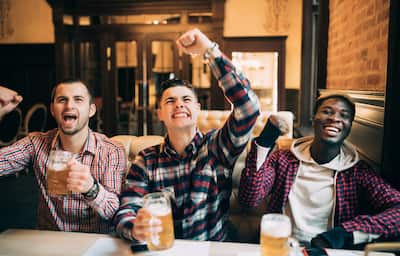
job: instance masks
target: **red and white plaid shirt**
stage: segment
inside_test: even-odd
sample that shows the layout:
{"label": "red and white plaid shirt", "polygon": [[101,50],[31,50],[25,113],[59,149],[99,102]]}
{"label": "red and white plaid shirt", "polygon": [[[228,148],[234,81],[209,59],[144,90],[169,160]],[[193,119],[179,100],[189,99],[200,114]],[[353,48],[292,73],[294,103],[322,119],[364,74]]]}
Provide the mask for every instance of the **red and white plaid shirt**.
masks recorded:
{"label": "red and white plaid shirt", "polygon": [[39,186],[38,219],[38,228],[41,229],[85,232],[108,233],[115,230],[110,220],[120,205],[118,197],[120,193],[122,181],[126,171],[126,156],[123,146],[111,140],[104,135],[89,130],[89,135],[83,149],[79,155],[78,160],[85,165],[89,165],[92,176],[99,182],[99,191],[98,195],[94,200],[90,201],[86,199],[79,193],[71,193],[70,195],[53,197],[48,195],[46,182],[48,157],[51,149],[60,149],[58,134],[58,128],[45,133],[32,133],[10,146],[6,147],[0,149],[0,176],[15,173],[28,167],[32,166]]}

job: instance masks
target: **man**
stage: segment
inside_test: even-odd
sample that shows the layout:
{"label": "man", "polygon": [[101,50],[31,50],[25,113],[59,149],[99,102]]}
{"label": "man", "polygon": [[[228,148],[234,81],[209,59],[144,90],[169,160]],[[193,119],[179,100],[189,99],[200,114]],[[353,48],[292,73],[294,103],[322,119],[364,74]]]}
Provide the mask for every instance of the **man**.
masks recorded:
{"label": "man", "polygon": [[219,51],[218,46],[197,29],[184,33],[177,41],[178,47],[187,54],[201,54],[208,58],[209,64],[213,73],[219,81],[226,96],[233,104],[233,111],[223,128],[202,135],[196,125],[197,118],[200,108],[193,88],[188,82],[180,80],[168,80],[162,84],[159,100],[158,118],[164,123],[167,130],[167,135],[163,144],[151,147],[141,152],[135,160],[127,176],[126,183],[121,196],[121,206],[116,215],[115,221],[119,235],[130,240],[146,241],[149,231],[149,212],[142,208],[142,197],[148,193],[158,191],[167,191],[171,193],[175,235],[178,238],[204,240],[226,240],[227,220],[233,165],[249,140],[252,128],[259,114],[258,99],[250,89],[248,80],[242,76],[225,56]]}
{"label": "man", "polygon": [[[85,84],[77,80],[69,80],[57,84],[52,91],[50,110],[59,127],[46,133],[32,133],[10,146],[0,149],[0,175],[5,175],[13,173],[31,166],[36,176],[39,187],[38,228],[53,230],[107,233],[113,230],[113,226],[110,220],[119,206],[119,195],[123,177],[126,170],[126,157],[122,145],[116,144],[105,136],[91,131],[88,126],[89,118],[95,114],[96,110],[91,93]],[[68,163],[69,172],[67,182],[71,194],[64,196],[51,196],[48,192],[46,182],[49,152],[54,149],[65,150],[75,154],[77,159],[71,159]]]}
{"label": "man", "polygon": [[[341,95],[329,95],[319,98],[316,102],[313,119],[314,137],[306,137],[295,140],[291,146],[290,150],[282,150],[274,152],[266,158],[267,152],[261,153],[263,148],[255,143],[268,141],[263,147],[271,146],[271,140],[267,134],[276,134],[277,128],[270,125],[269,132],[265,132],[265,137],[257,138],[246,160],[246,166],[242,173],[239,194],[240,203],[247,206],[256,207],[265,196],[269,195],[270,201],[267,209],[267,213],[283,213],[290,217],[293,225],[293,235],[301,241],[310,242],[313,246],[336,248],[351,248],[358,244],[369,242],[379,237],[383,239],[400,236],[400,192],[388,185],[383,179],[379,177],[365,161],[359,159],[356,149],[349,143],[345,141],[350,132],[355,113],[355,105],[348,97]],[[255,163],[260,159],[266,159],[260,167]]]}
{"label": "man", "polygon": [[17,107],[17,105],[23,100],[22,96],[18,95],[18,93],[5,87],[1,86],[0,87],[0,120],[8,113],[10,112]]}

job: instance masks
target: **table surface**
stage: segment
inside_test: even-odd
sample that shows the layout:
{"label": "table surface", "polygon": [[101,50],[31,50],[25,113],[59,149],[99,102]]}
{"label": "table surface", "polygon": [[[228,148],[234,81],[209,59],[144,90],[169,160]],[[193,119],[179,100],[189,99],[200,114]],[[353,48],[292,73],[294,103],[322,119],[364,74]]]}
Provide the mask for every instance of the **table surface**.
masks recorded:
{"label": "table surface", "polygon": [[[159,255],[166,256],[260,256],[260,247],[258,244],[236,243],[184,240],[177,239],[171,249],[157,252],[151,252],[133,253],[130,249],[130,242],[109,235],[72,232],[48,231],[21,229],[10,229],[0,234],[0,255],[14,255],[45,256],[49,255],[54,256],[60,255],[109,256],[124,256],[128,255],[145,256],[155,256]],[[327,252],[331,256],[363,256],[363,251],[330,250]],[[374,253],[370,255],[380,256],[395,255],[387,253]]]}
{"label": "table surface", "polygon": [[131,255],[146,256],[161,255],[188,256],[188,252],[192,256],[202,255],[217,256],[252,256],[259,255],[259,245],[255,244],[216,242],[206,242],[186,240],[176,240],[172,249],[158,252],[132,253],[130,249],[130,243],[124,240],[107,235],[99,234],[92,234],[73,232],[49,231],[18,229],[10,229],[0,234],[0,255],[30,255],[34,256],[59,255],[83,255],[87,256],[96,255],[120,255],[118,256]]}

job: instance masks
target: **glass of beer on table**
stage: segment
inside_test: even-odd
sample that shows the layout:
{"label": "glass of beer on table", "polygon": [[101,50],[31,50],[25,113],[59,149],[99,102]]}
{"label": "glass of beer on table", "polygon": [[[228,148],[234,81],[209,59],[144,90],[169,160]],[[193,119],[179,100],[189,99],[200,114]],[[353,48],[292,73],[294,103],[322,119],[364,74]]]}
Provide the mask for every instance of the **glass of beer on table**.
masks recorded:
{"label": "glass of beer on table", "polygon": [[260,234],[261,256],[289,256],[299,255],[299,245],[297,241],[291,237],[291,224],[290,219],[286,216],[282,214],[266,214],[262,216],[261,223]]}
{"label": "glass of beer on table", "polygon": [[67,179],[69,171],[67,167],[67,162],[73,157],[73,153],[67,151],[57,150],[51,150],[49,155],[47,171],[47,185],[48,193],[53,196],[58,196],[67,195],[69,192],[67,188]]}
{"label": "glass of beer on table", "polygon": [[149,193],[144,196],[144,203],[143,207],[149,211],[151,215],[150,223],[155,218],[161,220],[162,231],[158,232],[150,230],[150,235],[147,241],[147,245],[150,251],[167,249],[173,246],[174,242],[174,230],[170,198],[169,193],[158,192],[153,193]]}

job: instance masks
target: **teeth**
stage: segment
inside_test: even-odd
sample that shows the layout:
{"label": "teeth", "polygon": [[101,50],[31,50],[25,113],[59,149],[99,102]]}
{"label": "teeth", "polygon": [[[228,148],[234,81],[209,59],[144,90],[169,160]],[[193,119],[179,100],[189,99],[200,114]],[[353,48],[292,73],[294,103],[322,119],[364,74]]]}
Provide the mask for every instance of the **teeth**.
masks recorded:
{"label": "teeth", "polygon": [[325,127],[326,130],[334,132],[339,132],[340,130],[338,128],[334,127]]}
{"label": "teeth", "polygon": [[189,116],[185,113],[176,113],[172,116],[175,117],[186,117]]}

